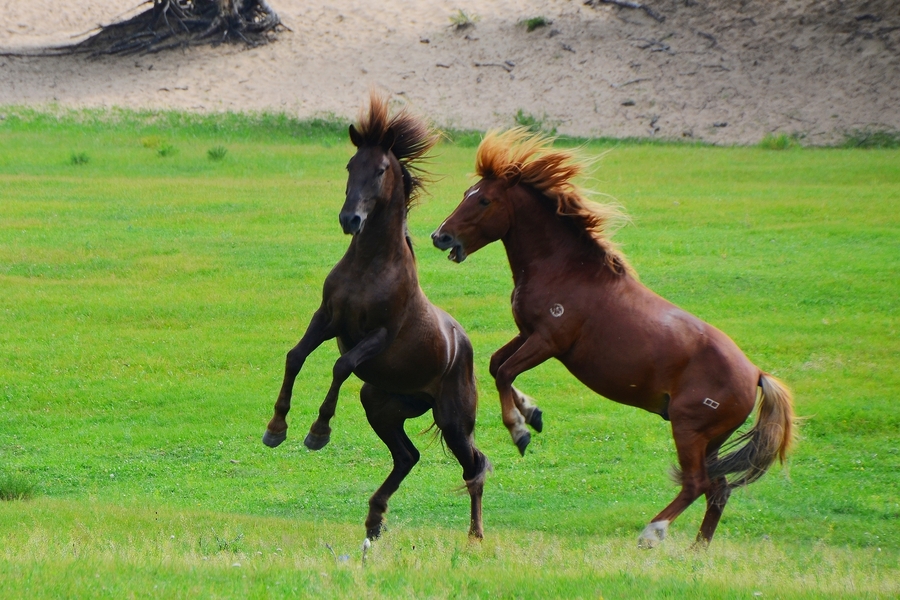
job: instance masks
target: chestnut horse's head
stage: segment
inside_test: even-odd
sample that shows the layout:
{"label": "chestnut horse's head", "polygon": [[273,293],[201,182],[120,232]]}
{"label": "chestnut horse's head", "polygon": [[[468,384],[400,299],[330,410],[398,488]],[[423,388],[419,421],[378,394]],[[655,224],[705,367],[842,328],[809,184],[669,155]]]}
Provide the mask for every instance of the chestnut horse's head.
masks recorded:
{"label": "chestnut horse's head", "polygon": [[[632,272],[626,260],[609,238],[610,229],[625,220],[624,214],[614,205],[602,205],[587,199],[575,180],[590,165],[570,150],[554,148],[552,138],[519,127],[504,132],[490,131],[479,146],[476,157],[476,174],[482,178],[466,192],[462,202],[432,235],[434,245],[443,250],[450,250],[449,258],[460,263],[470,254],[498,239],[505,239],[515,224],[521,229],[526,218],[542,226],[546,219],[558,219],[565,223],[571,238],[602,257],[606,265],[616,273]],[[522,201],[525,188],[541,200],[541,211]]]}
{"label": "chestnut horse's head", "polygon": [[489,244],[502,238],[510,228],[512,210],[509,204],[508,194],[511,184],[505,180],[490,178],[483,178],[465,192],[462,202],[432,235],[433,245],[442,250],[450,250],[449,258],[458,263],[462,262],[468,255]]}
{"label": "chestnut horse's head", "polygon": [[370,97],[369,111],[361,114],[358,126],[350,125],[349,130],[350,140],[358,149],[347,165],[348,177],[345,202],[338,217],[345,234],[356,234],[362,231],[368,218],[379,206],[393,201],[398,192],[407,209],[413,201],[422,183],[420,172],[414,162],[424,156],[439,139],[438,134],[423,121],[403,109],[394,116],[390,116],[387,98],[379,96],[373,91]]}

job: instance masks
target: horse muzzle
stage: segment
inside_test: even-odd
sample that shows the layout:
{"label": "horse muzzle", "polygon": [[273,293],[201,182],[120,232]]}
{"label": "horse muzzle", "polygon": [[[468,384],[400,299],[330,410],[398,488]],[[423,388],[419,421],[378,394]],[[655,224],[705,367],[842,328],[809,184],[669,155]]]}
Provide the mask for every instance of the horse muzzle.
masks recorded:
{"label": "horse muzzle", "polygon": [[441,250],[450,250],[448,257],[451,261],[459,263],[463,262],[467,255],[461,243],[455,237],[445,233],[441,233],[439,228],[431,235],[434,246]]}
{"label": "horse muzzle", "polygon": [[344,233],[354,235],[362,231],[365,220],[365,215],[361,215],[356,212],[351,212],[341,212],[339,215],[339,220]]}

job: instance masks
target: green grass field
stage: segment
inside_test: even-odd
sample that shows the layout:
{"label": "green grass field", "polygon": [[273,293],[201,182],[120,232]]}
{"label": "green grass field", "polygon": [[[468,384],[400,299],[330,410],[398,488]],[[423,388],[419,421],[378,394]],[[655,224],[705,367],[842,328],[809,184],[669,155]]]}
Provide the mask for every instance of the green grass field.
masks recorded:
{"label": "green grass field", "polygon": [[[424,290],[463,324],[475,344],[480,400],[477,441],[496,467],[485,488],[485,541],[468,543],[468,495],[458,492],[460,468],[429,435],[413,436],[423,458],[392,500],[387,533],[361,562],[367,499],[390,470],[390,455],[366,423],[353,378],[344,385],[330,446],[314,454],[301,443],[329,384],[336,347],[328,343],[310,357],[297,383],[288,441],[273,451],[259,442],[280,385],[285,353],[299,338],[319,301],[322,281],[349,243],[337,223],[351,148],[343,124],[301,123],[274,116],[36,112],[6,108],[0,121],[0,499],[0,593],[4,598],[111,597],[503,597],[888,598],[900,595],[900,367],[900,150],[726,148],[602,142],[587,143],[586,154],[607,153],[586,185],[616,198],[633,219],[616,237],[647,286],[730,334],[756,364],[786,381],[795,391],[797,412],[808,418],[789,464],[732,496],[712,546],[704,552],[689,549],[704,510],[699,501],[672,525],[670,539],[653,551],[637,550],[637,534],[678,491],[666,474],[675,457],[668,424],[657,416],[599,399],[553,362],[521,376],[517,383],[545,410],[545,427],[521,459],[500,420],[498,401],[487,368],[489,355],[515,334],[509,307],[511,279],[501,245],[494,244],[457,266],[431,246],[429,236],[469,186],[475,150],[471,135],[441,146],[431,167],[440,177],[410,217]],[[425,416],[407,428],[412,435],[432,424]]]}

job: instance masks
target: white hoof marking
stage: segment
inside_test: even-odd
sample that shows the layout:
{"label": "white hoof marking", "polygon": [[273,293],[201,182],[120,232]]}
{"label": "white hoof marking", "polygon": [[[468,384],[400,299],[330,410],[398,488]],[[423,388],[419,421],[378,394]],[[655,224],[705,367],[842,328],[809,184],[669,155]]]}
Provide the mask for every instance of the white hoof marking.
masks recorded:
{"label": "white hoof marking", "polygon": [[638,543],[640,548],[652,548],[658,545],[666,537],[669,521],[667,520],[660,520],[662,521],[652,522],[647,525],[639,537]]}

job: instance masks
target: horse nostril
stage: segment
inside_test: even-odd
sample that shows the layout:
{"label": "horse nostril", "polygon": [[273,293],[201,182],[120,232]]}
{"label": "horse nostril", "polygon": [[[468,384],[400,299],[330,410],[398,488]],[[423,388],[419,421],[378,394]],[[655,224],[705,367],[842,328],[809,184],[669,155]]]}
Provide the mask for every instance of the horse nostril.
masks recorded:
{"label": "horse nostril", "polygon": [[357,233],[361,226],[362,220],[360,216],[356,214],[341,213],[338,217],[344,233],[350,234]]}
{"label": "horse nostril", "polygon": [[439,231],[435,231],[432,235],[433,244],[437,247],[441,249],[446,249],[450,247],[453,243],[454,237],[446,233],[440,233]]}

